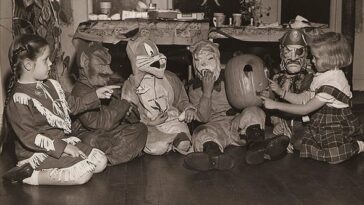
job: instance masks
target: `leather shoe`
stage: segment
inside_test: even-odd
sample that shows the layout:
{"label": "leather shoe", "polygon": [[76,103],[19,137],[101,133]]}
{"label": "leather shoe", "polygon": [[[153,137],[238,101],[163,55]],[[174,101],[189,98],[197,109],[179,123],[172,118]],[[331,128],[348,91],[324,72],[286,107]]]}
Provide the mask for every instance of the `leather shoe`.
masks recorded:
{"label": "leather shoe", "polygon": [[20,184],[23,180],[23,179],[27,178],[31,176],[34,170],[29,163],[26,163],[21,166],[17,167],[15,167],[9,170],[3,175],[3,179],[11,181],[12,183],[16,183],[20,182]]}
{"label": "leather shoe", "polygon": [[262,142],[257,142],[250,145],[249,145],[245,160],[247,164],[254,165],[260,164],[264,162],[266,160],[277,160],[283,158],[287,153],[286,149],[290,141],[289,137],[288,137],[284,135],[280,135],[266,140]]}
{"label": "leather shoe", "polygon": [[192,170],[198,171],[219,170],[226,170],[230,169],[234,167],[234,161],[230,156],[226,154],[222,154],[214,156],[211,156],[206,153],[202,152],[194,152],[196,153],[191,153],[187,155],[184,161],[184,164],[185,168]]}

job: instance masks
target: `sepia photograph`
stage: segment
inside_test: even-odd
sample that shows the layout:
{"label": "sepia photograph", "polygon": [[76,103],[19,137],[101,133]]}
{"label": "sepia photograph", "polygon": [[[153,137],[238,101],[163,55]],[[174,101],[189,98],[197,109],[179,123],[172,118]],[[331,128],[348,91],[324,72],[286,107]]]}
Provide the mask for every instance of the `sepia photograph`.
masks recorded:
{"label": "sepia photograph", "polygon": [[0,205],[7,205],[258,205],[358,205],[364,203],[364,125],[364,26],[364,5],[362,0],[0,0]]}

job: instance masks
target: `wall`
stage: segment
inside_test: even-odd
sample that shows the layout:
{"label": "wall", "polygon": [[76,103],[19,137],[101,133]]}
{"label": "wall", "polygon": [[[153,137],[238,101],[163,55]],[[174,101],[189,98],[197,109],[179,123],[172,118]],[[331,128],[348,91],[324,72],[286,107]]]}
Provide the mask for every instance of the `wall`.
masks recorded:
{"label": "wall", "polygon": [[364,60],[363,56],[364,50],[364,37],[363,20],[364,16],[363,12],[364,10],[364,6],[363,1],[356,1],[356,25],[355,44],[354,49],[353,70],[353,90],[355,90],[364,91]]}
{"label": "wall", "polygon": [[[79,0],[75,1],[70,1],[72,2],[73,14],[73,23],[70,25],[62,25],[62,35],[61,33],[62,50],[65,52],[65,56],[69,56],[72,58],[71,59],[69,67],[73,65],[75,53],[75,49],[72,43],[72,39],[75,32],[80,22],[87,21],[88,17],[88,0]],[[69,77],[69,72],[64,72],[60,70],[59,69],[59,74],[61,83],[63,87],[66,91],[70,91],[72,88],[73,83],[71,77],[70,75]]]}
{"label": "wall", "polygon": [[10,0],[1,0],[0,3],[0,131],[2,130],[3,114],[4,101],[6,93],[5,87],[4,85],[7,81],[6,79],[10,72],[10,67],[8,59],[8,49],[12,40],[11,26],[12,12],[12,1]]}
{"label": "wall", "polygon": [[[11,30],[12,8],[12,0],[0,0],[0,132],[2,128],[2,121],[4,101],[6,93],[5,86],[7,82],[8,77],[10,73],[10,67],[7,55],[8,55],[8,49],[13,39],[12,34],[9,30]],[[70,56],[72,63],[75,50],[72,44],[72,38],[75,31],[79,23],[87,20],[87,0],[79,0],[75,1],[72,1],[73,15],[73,23],[67,26],[65,25],[62,26],[62,30],[63,32],[61,36],[62,40],[62,48],[66,55]],[[70,90],[71,86],[71,82],[67,72],[64,72],[61,79],[62,83],[66,90]]]}

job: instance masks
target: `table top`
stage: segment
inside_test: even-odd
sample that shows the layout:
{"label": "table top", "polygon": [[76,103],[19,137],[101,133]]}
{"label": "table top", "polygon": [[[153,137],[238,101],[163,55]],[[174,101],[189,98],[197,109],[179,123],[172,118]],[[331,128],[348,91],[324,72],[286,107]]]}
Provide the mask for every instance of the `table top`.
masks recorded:
{"label": "table top", "polygon": [[79,38],[85,40],[116,44],[121,41],[126,41],[131,37],[137,33],[142,36],[147,36],[157,44],[162,45],[190,45],[204,39],[208,39],[209,27],[209,23],[206,21],[191,21],[169,20],[134,19],[128,19],[120,21],[88,21],[80,23],[73,38]]}

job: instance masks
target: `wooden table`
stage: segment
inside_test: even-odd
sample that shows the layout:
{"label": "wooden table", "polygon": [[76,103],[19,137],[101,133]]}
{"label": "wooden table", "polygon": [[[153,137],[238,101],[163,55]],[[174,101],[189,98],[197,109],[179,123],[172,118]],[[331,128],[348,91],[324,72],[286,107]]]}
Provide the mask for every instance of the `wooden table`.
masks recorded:
{"label": "wooden table", "polygon": [[222,38],[228,38],[228,37],[237,39],[242,41],[259,42],[278,42],[279,40],[284,34],[287,30],[288,29],[280,28],[263,28],[248,26],[244,26],[246,27],[240,27],[236,28],[232,27],[226,27],[214,28],[216,27],[211,28],[209,34],[209,38],[213,39]]}
{"label": "wooden table", "polygon": [[208,39],[209,27],[209,23],[206,21],[189,21],[167,20],[132,19],[127,19],[122,21],[118,20],[118,21],[107,20],[103,21],[89,21],[80,23],[74,36],[75,39],[81,39],[106,43],[111,43],[115,44],[121,41],[127,41],[130,37],[128,34],[139,31],[141,36],[147,36],[157,44],[160,45],[190,45],[201,40]]}

